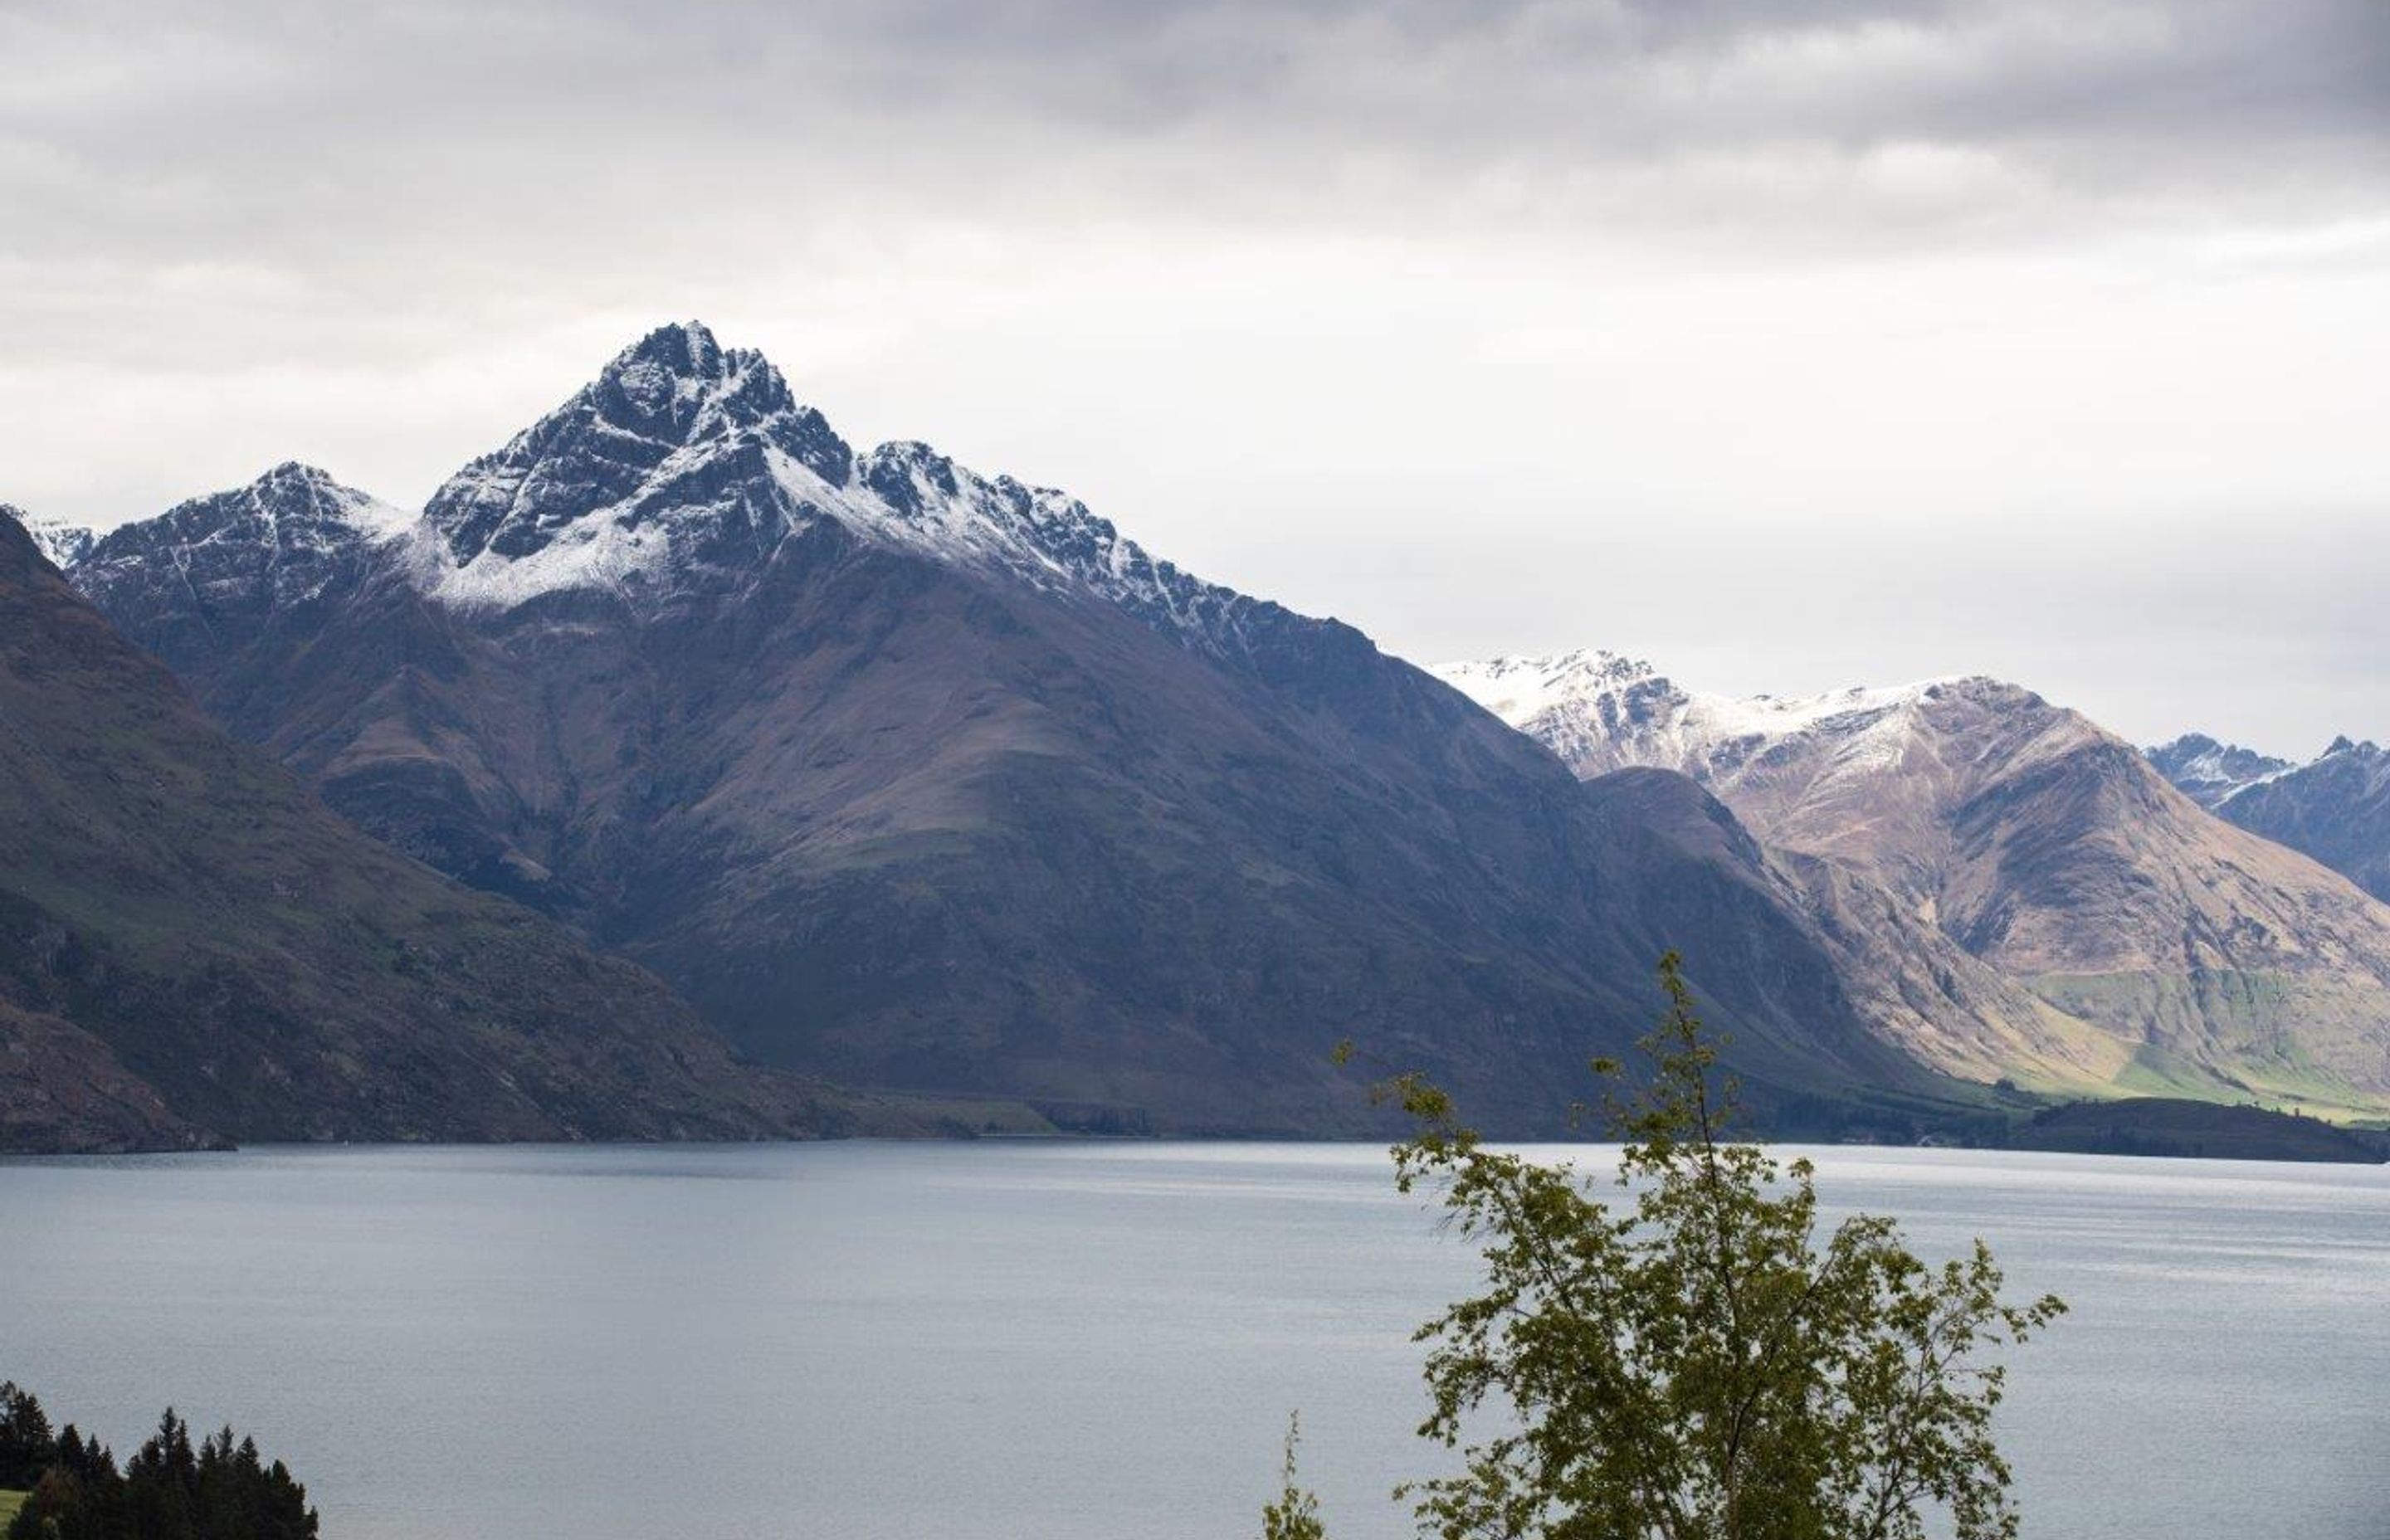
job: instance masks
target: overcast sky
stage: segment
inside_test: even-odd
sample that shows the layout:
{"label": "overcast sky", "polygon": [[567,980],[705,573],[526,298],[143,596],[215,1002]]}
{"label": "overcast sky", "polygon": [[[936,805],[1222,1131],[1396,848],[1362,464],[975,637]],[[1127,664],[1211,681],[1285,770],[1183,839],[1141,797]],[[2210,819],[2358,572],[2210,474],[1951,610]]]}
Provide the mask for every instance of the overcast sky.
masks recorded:
{"label": "overcast sky", "polygon": [[1153,549],[1209,576],[1356,624],[1414,660],[1602,645],[1647,656],[1692,687],[1785,693],[1970,671],[2012,676],[2141,740],[2199,726],[2282,752],[2312,752],[2336,731],[2390,739],[2390,5],[2382,0],[1990,0],[1949,5],[1827,0],[1189,4],[1046,0],[837,0],[825,4],[256,5],[0,4],[0,500],[108,525],[298,456],[407,504],[562,397],[649,325],[689,316],[767,354],[854,440],[923,437],[974,465],[1073,489]]}

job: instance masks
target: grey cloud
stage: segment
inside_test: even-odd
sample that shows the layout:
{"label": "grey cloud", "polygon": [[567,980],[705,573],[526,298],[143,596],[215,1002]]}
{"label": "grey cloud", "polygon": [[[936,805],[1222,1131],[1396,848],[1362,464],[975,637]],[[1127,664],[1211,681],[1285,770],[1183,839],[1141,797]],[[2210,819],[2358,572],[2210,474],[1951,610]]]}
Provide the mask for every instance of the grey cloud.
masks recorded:
{"label": "grey cloud", "polygon": [[[297,454],[406,498],[556,399],[636,327],[692,313],[771,351],[850,432],[932,437],[971,458],[1084,491],[1155,547],[1243,585],[1344,616],[1415,654],[1613,642],[1667,630],[1634,568],[1696,561],[1716,613],[1649,639],[1654,652],[1725,647],[1784,666],[1788,689],[1877,652],[1876,674],[2020,661],[2049,693],[2281,743],[2315,735],[2332,702],[2283,707],[2273,635],[2377,718],[2329,726],[2390,737],[2390,696],[2367,684],[2390,644],[2367,594],[2390,551],[2334,522],[2390,503],[2364,413],[2390,344],[2390,18],[2378,0],[1147,0],[304,4],[18,0],[0,25],[0,497],[106,523]],[[2197,501],[2267,532],[2281,581],[2252,585],[2228,536],[2179,550],[2129,518]],[[2235,636],[2204,680],[2137,689],[2153,637],[2176,652]],[[2102,529],[2114,580],[2036,578],[2076,528]],[[1948,501],[1901,566],[1881,553],[1902,511]],[[1934,606],[1908,592],[1972,563],[1975,603]],[[1868,571],[1900,587],[1867,630]],[[1803,561],[1817,572],[1805,602],[1775,581]]]}
{"label": "grey cloud", "polygon": [[[1568,179],[1803,149],[1848,158],[1919,143],[2006,158],[2059,193],[2278,200],[2384,186],[2379,143],[2390,100],[2390,27],[2371,0],[2139,0],[2096,7],[2024,0],[1978,5],[1486,5],[969,3],[755,6],[717,2],[685,6],[225,6],[202,21],[95,7],[42,7],[6,21],[0,109],[11,189],[61,217],[19,229],[14,242],[38,249],[183,228],[215,242],[273,233],[308,250],[359,232],[412,243],[446,198],[462,212],[603,213],[607,190],[681,174],[705,194],[868,206],[891,182],[977,206],[1050,196],[1180,207],[1190,194],[1237,211],[1383,220],[1388,186],[1471,197],[1468,180],[1511,168],[1531,179],[1525,196],[1573,202]],[[1613,219],[1674,215],[1646,176],[1591,204]]]}
{"label": "grey cloud", "polygon": [[1106,4],[1086,0],[838,0],[826,4],[227,5],[189,11],[94,2],[0,11],[0,266],[21,296],[6,315],[17,344],[208,366],[212,348],[177,358],[178,307],[245,307],[252,349],[303,356],[326,338],[392,356],[548,299],[588,304],[653,290],[730,252],[802,276],[855,263],[938,222],[1069,230],[1094,223],[1433,235],[1473,228],[1550,243],[1641,233],[1706,262],[2047,236],[2181,222],[2304,224],[2390,200],[2382,141],[2390,93],[2390,27],[2373,0],[2128,0],[2123,4],[1658,3]]}

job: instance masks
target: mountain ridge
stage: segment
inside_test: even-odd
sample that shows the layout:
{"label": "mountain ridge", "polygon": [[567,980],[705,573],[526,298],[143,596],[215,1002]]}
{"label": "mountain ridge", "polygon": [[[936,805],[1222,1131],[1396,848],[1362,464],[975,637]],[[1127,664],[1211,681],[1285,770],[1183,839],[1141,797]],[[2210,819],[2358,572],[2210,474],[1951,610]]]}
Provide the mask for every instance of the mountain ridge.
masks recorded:
{"label": "mountain ridge", "polygon": [[[1151,556],[1066,494],[979,474],[904,440],[858,455],[764,362],[686,324],[649,333],[543,419],[459,472],[394,536],[379,520],[322,522],[337,551],[268,539],[237,494],[213,528],[169,518],[113,531],[74,571],[85,592],[186,678],[213,712],[302,775],[353,821],[445,871],[533,904],[659,970],[752,1054],[855,1084],[1116,1104],[1181,1132],[1360,1130],[1369,1116],[1326,1061],[1344,1035],[1440,1069],[1515,1128],[1560,1129],[1587,1050],[1624,1046],[1649,1016],[1640,982],[1661,949],[1679,945],[1764,1092],[1946,1097],[1953,1083],[1902,1041],[1912,1017],[1940,1011],[1966,1036],[2022,1009],[1993,980],[1949,986],[1932,935],[1878,937],[1868,946],[1906,992],[1854,973],[1807,884],[1715,830],[1703,803],[1590,793],[1544,751],[1352,628],[1205,583]],[[224,530],[236,534],[196,585],[178,575]]]}
{"label": "mountain ridge", "polygon": [[1979,675],[1788,699],[1697,696],[1635,661],[1590,651],[1450,665],[1439,671],[1589,776],[1640,763],[1681,770],[1714,789],[1768,846],[1824,857],[1891,892],[1964,947],[2069,1016],[2101,1027],[2127,1055],[2119,1086],[2187,1085],[2207,1095],[2278,1092],[2339,1110],[2373,1108],[2390,1090],[2390,910],[2305,856],[2254,837],[2193,805],[2131,746],[2025,688]]}

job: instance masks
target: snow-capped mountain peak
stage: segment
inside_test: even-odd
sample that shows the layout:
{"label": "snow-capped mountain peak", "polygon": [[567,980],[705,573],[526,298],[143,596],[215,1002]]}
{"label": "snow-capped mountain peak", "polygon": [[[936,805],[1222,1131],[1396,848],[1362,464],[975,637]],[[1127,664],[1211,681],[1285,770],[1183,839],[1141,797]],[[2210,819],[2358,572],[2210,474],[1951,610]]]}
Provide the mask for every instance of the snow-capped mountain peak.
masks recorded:
{"label": "snow-capped mountain peak", "polygon": [[[435,493],[425,511],[459,573],[447,584],[460,599],[508,599],[549,584],[616,576],[651,558],[662,538],[636,533],[683,510],[714,506],[737,481],[768,481],[766,453],[777,450],[833,487],[847,483],[853,454],[818,412],[797,403],[780,373],[758,353],[723,349],[708,328],[694,322],[662,327],[619,353],[592,382],[500,449],[473,461]],[[571,531],[574,559],[542,563],[546,572],[512,573],[511,564],[545,552]],[[777,510],[746,507],[748,516],[768,515]]]}
{"label": "snow-capped mountain peak", "polygon": [[1219,658],[1251,656],[1258,625],[1300,621],[1276,607],[1202,581],[1151,555],[1065,492],[980,474],[918,441],[888,443],[860,456],[759,352],[724,347],[706,327],[690,321],[659,327],[624,348],[590,382],[501,447],[474,460],[438,489],[419,516],[390,508],[305,467],[282,466],[250,488],[198,500],[110,534],[94,555],[138,553],[151,571],[203,569],[215,575],[214,600],[267,605],[324,591],[306,552],[365,543],[390,551],[389,568],[430,601],[459,611],[509,611],[557,595],[606,594],[636,610],[735,594],[793,535],[829,522],[861,541],[1016,582],[1113,604],[1160,632]]}
{"label": "snow-capped mountain peak", "polygon": [[759,564],[787,534],[827,519],[865,539],[1049,588],[1083,589],[1214,651],[1236,651],[1253,602],[1157,560],[1067,493],[971,471],[923,443],[897,440],[857,456],[817,410],[798,404],[779,372],[757,352],[724,348],[702,324],[662,327],[618,354],[593,382],[506,446],[463,469],[431,498],[417,581],[443,602],[466,608],[510,608],[560,589],[607,589],[635,601],[684,585],[692,573]]}
{"label": "snow-capped mountain peak", "polygon": [[1900,762],[1928,738],[1920,722],[1926,713],[1969,699],[2035,700],[2019,687],[1978,676],[1935,678],[1893,687],[1855,687],[1806,697],[1732,696],[1688,691],[1643,662],[1600,648],[1441,665],[1432,672],[1512,725],[1545,742],[1582,776],[1636,764],[1680,770],[1715,786],[1728,784],[1751,766],[1785,758],[1796,744],[1811,747],[1821,774],[1869,773]]}
{"label": "snow-capped mountain peak", "polygon": [[344,528],[379,544],[395,539],[414,524],[418,515],[342,483],[320,468],[290,460],[273,468],[238,494],[252,510],[277,527],[302,528],[311,524]]}
{"label": "snow-capped mountain peak", "polygon": [[2335,737],[2317,756],[2305,762],[2272,756],[2199,733],[2189,733],[2169,743],[2147,748],[2142,752],[2166,778],[2204,805],[2213,807],[2243,791],[2345,756],[2368,761],[2384,753],[2379,745],[2343,734]]}
{"label": "snow-capped mountain peak", "polygon": [[33,516],[11,504],[0,503],[0,518],[11,519],[25,530],[36,546],[52,564],[63,571],[71,567],[89,552],[97,536],[91,529],[52,519]]}
{"label": "snow-capped mountain peak", "polygon": [[2390,753],[2373,742],[2339,735],[2317,756],[2301,764],[2220,743],[2204,734],[2188,734],[2172,743],[2143,751],[2154,768],[2178,789],[2225,821],[2302,852],[2347,876],[2376,897],[2390,903]]}
{"label": "snow-capped mountain peak", "polygon": [[2204,734],[2191,733],[2167,744],[2145,748],[2144,754],[2165,777],[2204,807],[2213,809],[2242,790],[2279,776],[2294,768],[2293,762],[2218,740]]}
{"label": "snow-capped mountain peak", "polygon": [[1659,677],[1650,663],[1600,648],[1583,648],[1551,655],[1504,655],[1486,660],[1442,664],[1432,671],[1513,725],[1590,699]]}
{"label": "snow-capped mountain peak", "polygon": [[356,541],[377,545],[395,540],[415,523],[417,515],[341,483],[319,468],[294,461],[276,466],[244,486],[188,500],[158,518],[122,527],[97,539],[89,558],[105,560],[111,551],[168,535],[186,545],[212,543],[261,543],[287,553],[318,549]]}
{"label": "snow-capped mountain peak", "polygon": [[[190,604],[208,625],[226,624],[235,614],[251,615],[303,605],[362,575],[417,524],[417,515],[342,484],[319,468],[287,461],[243,486],[189,500],[156,518],[122,526],[101,536],[74,568],[75,585],[103,604],[130,604],[135,591],[149,592],[159,603]],[[176,574],[173,589],[161,592],[156,579],[161,570]]]}

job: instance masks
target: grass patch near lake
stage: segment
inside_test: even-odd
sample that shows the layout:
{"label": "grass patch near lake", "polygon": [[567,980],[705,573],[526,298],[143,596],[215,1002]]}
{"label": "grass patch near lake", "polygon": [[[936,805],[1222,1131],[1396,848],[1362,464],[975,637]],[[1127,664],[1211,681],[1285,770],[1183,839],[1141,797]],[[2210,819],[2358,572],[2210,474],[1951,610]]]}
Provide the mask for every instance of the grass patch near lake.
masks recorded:
{"label": "grass patch near lake", "polygon": [[4,1529],[17,1515],[31,1494],[26,1492],[0,1489],[0,1529]]}

